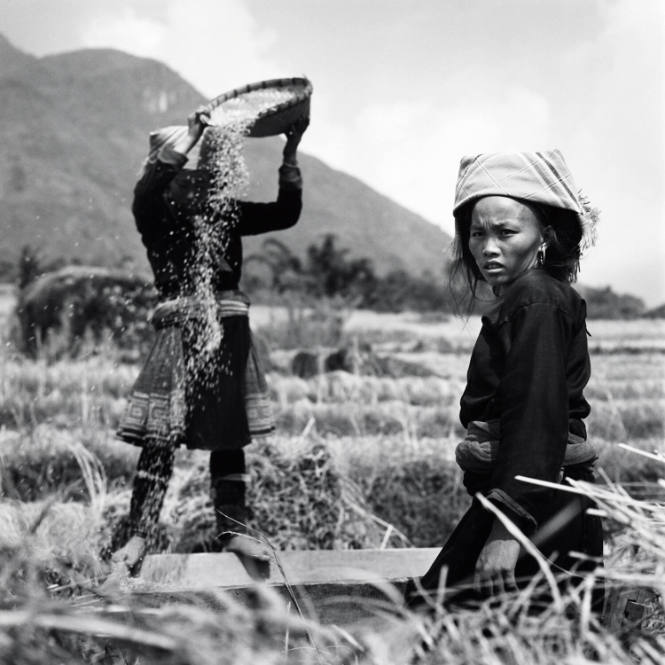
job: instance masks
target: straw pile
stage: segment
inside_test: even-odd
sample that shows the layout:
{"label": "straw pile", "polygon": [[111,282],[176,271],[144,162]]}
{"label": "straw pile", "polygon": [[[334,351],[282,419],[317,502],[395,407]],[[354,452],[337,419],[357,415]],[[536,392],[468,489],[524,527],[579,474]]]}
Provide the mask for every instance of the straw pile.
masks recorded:
{"label": "straw pile", "polygon": [[[225,663],[352,663],[398,665],[405,663],[495,664],[566,665],[642,663],[660,665],[665,657],[665,618],[662,599],[665,595],[665,501],[635,499],[614,484],[592,485],[576,482],[569,489],[592,497],[605,518],[611,535],[608,560],[602,574],[616,602],[641,592],[643,615],[634,619],[609,615],[602,619],[589,612],[592,578],[565,596],[556,596],[544,613],[535,616],[528,611],[529,599],[552,573],[544,561],[544,574],[520,594],[498,598],[473,610],[444,613],[433,608],[429,616],[410,615],[398,606],[382,608],[383,620],[348,631],[321,626],[267,591],[258,591],[252,609],[213,591],[202,601],[166,605],[152,610],[121,594],[101,597],[86,590],[80,578],[75,588],[35,568],[31,559],[29,542],[3,551],[0,603],[0,662],[16,665],[35,665],[39,663],[99,663],[114,665],[122,663],[202,665]],[[312,467],[324,477],[327,461],[322,452],[320,461]],[[645,494],[654,497],[658,489],[665,493],[665,480],[660,480]],[[651,455],[652,461],[665,469],[661,456]]]}

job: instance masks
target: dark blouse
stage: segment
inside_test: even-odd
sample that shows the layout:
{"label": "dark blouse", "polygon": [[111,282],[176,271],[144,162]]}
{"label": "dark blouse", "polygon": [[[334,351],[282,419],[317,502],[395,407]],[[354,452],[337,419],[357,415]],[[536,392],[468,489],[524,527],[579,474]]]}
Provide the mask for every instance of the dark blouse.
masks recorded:
{"label": "dark blouse", "polygon": [[[197,260],[195,242],[194,211],[186,195],[203,175],[195,171],[182,171],[188,157],[184,155],[170,151],[164,157],[148,165],[135,187],[132,210],[154,274],[156,288],[162,299],[193,292],[192,269]],[[225,218],[218,214],[207,220],[219,233],[224,226],[224,242],[210,243],[217,253],[213,260],[212,288],[216,291],[237,289],[240,282],[242,262],[242,247],[241,236],[259,234],[291,227],[298,221],[302,206],[302,192],[300,172],[297,167],[283,165],[279,171],[279,192],[276,202],[260,203],[232,200],[226,209],[233,212]]]}
{"label": "dark blouse", "polygon": [[501,433],[498,456],[489,481],[489,497],[500,501],[502,509],[527,531],[533,530],[547,512],[549,491],[515,480],[515,476],[521,475],[554,482],[558,482],[569,431],[586,439],[586,429],[582,419],[589,414],[590,408],[582,393],[591,375],[587,341],[585,302],[569,284],[558,281],[541,269],[534,269],[517,278],[507,289],[500,304],[482,319],[482,328],[473,350],[467,375],[467,385],[461,400],[460,419],[465,428],[471,420],[487,421],[499,419]]}

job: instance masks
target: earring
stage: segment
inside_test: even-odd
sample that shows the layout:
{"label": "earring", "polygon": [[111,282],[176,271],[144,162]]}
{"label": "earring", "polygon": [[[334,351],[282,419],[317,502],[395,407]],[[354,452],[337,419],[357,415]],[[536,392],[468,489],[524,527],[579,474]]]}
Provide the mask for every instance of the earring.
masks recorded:
{"label": "earring", "polygon": [[539,267],[543,267],[545,263],[546,257],[546,245],[544,245],[538,250],[537,255],[537,264]]}

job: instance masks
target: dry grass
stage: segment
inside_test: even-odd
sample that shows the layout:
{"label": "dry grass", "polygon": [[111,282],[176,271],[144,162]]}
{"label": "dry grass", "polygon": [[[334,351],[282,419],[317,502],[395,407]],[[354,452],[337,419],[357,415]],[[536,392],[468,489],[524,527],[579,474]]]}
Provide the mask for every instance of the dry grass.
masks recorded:
{"label": "dry grass", "polygon": [[[113,431],[138,368],[95,355],[85,360],[53,363],[29,362],[5,353],[0,358],[0,575],[0,661],[20,665],[47,663],[301,663],[413,663],[587,663],[662,662],[665,656],[659,600],[654,598],[646,631],[628,625],[610,632],[589,614],[584,588],[568,600],[568,613],[553,608],[543,617],[531,617],[518,598],[504,598],[496,605],[450,615],[412,616],[393,605],[367,626],[355,626],[351,635],[300,617],[279,598],[261,593],[253,610],[222,594],[211,593],[205,602],[169,604],[155,611],[124,595],[105,598],[91,592],[105,570],[98,554],[111,524],[126,512],[137,449],[115,441]],[[467,502],[452,455],[459,431],[456,412],[465,374],[468,349],[475,335],[476,322],[434,321],[357,313],[347,319],[344,334],[367,336],[377,349],[434,369],[438,377],[377,378],[334,373],[304,381],[278,372],[269,377],[282,428],[269,447],[250,446],[251,500],[256,512],[254,523],[280,548],[381,546],[388,522],[395,527],[390,546],[440,544]],[[578,486],[597,499],[611,533],[607,582],[617,588],[644,586],[662,592],[665,557],[664,464],[616,445],[625,441],[644,451],[665,450],[663,427],[665,354],[650,352],[664,331],[662,322],[628,324],[593,322],[591,344],[604,351],[592,357],[594,372],[588,393],[593,409],[588,429],[601,448],[600,465],[611,484],[605,488]],[[180,451],[163,516],[166,544],[185,551],[211,526],[205,453]]]}
{"label": "dry grass", "polygon": [[[546,584],[547,575],[533,581],[533,586],[520,593],[495,599],[474,609],[442,612],[435,606],[429,614],[414,615],[397,605],[386,605],[371,623],[350,630],[323,627],[292,610],[283,599],[266,590],[259,590],[252,609],[225,594],[212,591],[196,600],[167,604],[156,610],[117,590],[109,596],[91,595],[79,578],[77,592],[68,601],[57,595],[43,590],[48,578],[37,567],[37,556],[25,556],[48,513],[32,516],[38,527],[12,550],[5,546],[4,580],[19,574],[22,584],[4,585],[13,591],[10,601],[5,591],[0,618],[0,657],[17,665],[52,662],[117,664],[131,662],[193,664],[251,662],[255,663],[398,664],[529,663],[539,664],[633,663],[660,664],[665,656],[664,610],[665,584],[665,503],[632,499],[618,485],[599,486],[576,482],[569,489],[592,497],[608,523],[618,529],[606,569],[598,571],[610,588],[645,587],[652,593],[647,615],[637,625],[624,621],[610,630],[590,609],[591,577],[536,616],[529,609],[529,598]],[[543,561],[544,570],[551,575],[547,562]]]}

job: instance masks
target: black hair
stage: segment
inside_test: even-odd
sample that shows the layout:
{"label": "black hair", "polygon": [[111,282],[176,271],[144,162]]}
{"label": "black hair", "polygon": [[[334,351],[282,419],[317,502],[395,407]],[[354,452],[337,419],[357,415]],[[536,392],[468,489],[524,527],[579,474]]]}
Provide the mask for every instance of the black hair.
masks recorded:
{"label": "black hair", "polygon": [[[582,227],[579,215],[573,211],[542,204],[537,204],[521,199],[516,199],[531,209],[543,227],[547,246],[542,268],[557,280],[568,282],[576,282],[581,254]],[[470,202],[455,212],[455,225],[456,231],[452,249],[453,257],[449,267],[449,282],[458,310],[466,299],[466,310],[469,314],[478,298],[478,285],[485,281],[469,248],[471,217],[477,199]],[[465,287],[466,297],[459,295],[461,286]]]}

